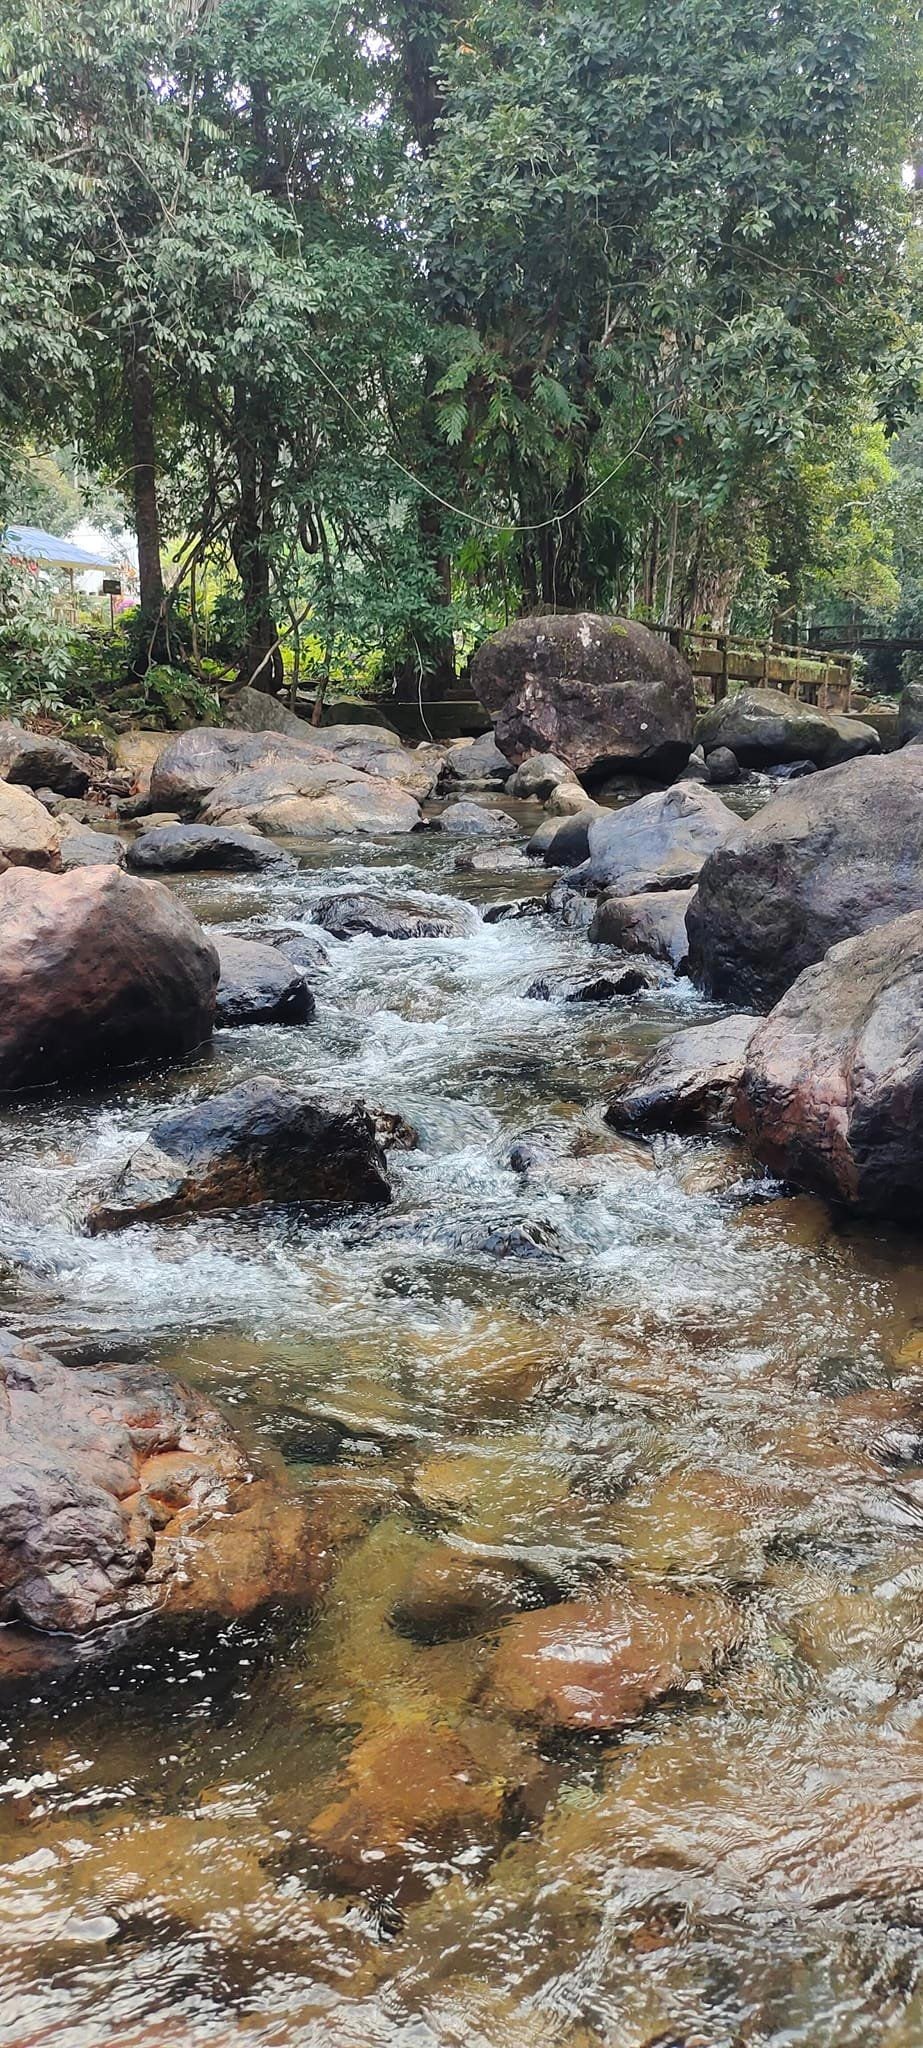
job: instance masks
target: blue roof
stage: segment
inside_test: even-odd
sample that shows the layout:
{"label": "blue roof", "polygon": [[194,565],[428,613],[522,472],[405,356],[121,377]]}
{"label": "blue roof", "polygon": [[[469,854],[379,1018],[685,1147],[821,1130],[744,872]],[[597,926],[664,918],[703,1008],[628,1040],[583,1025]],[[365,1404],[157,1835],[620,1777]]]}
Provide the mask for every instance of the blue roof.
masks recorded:
{"label": "blue roof", "polygon": [[123,565],[113,557],[104,557],[81,548],[69,541],[35,527],[12,525],[5,529],[2,542],[3,552],[12,559],[33,562],[43,562],[55,566],[85,570],[119,570]]}

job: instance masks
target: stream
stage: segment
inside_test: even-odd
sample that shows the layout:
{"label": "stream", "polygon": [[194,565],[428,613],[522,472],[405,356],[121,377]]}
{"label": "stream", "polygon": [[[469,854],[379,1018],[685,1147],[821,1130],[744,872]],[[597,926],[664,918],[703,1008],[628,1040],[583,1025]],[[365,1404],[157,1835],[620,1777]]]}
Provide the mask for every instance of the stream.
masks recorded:
{"label": "stream", "polygon": [[[609,1132],[600,1115],[616,1081],[679,1025],[718,1014],[682,979],[603,1004],[534,1000],[524,993],[537,976],[599,969],[601,953],[548,915],[485,923],[452,940],[330,939],[312,1024],[218,1032],[211,1053],[167,1073],[8,1104],[0,1114],[0,1287],[4,1322],[65,1358],[153,1359],[215,1399],[247,1443],[284,1457],[293,1485],[334,1495],[351,1526],[322,1612],[232,1627],[0,1720],[0,2042],[12,2048],[719,2048],[921,2048],[923,2030],[923,1473],[901,1462],[894,1433],[923,1369],[923,1258],[910,1233],[851,1222],[758,1176],[729,1137],[663,1137],[646,1147]],[[519,1563],[570,1598],[591,1595],[610,1579],[719,1588],[740,1616],[736,1651],[717,1675],[639,1718],[619,1739],[536,1737],[498,1708],[485,1681],[497,1629],[426,1641],[394,1624],[408,1588],[435,1551]],[[400,1112],[419,1130],[420,1148],[390,1154],[393,1204],[319,1225],[291,1211],[195,1219],[89,1238],[80,1228],[89,1193],[163,1110],[261,1072]],[[420,1843],[398,1901],[329,1880],[311,1847],[312,1821],[341,1795],[352,1746],[371,1731],[422,1726],[460,1732],[485,1778],[521,1786],[496,1826],[443,1851]],[[311,930],[311,903],[342,886],[427,890],[483,908],[546,888],[539,873],[454,870],[454,844],[430,834],[361,848],[339,841],[283,877],[200,876],[171,885],[206,924],[258,931],[263,921]],[[531,1136],[533,1165],[515,1172],[510,1151]]]}

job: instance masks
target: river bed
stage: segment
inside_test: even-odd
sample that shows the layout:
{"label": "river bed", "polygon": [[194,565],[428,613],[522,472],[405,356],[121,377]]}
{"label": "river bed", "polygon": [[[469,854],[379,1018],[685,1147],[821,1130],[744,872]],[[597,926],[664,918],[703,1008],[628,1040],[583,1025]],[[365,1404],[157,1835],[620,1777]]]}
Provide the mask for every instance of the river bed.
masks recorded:
{"label": "river bed", "polygon": [[[535,977],[600,966],[582,934],[538,915],[485,925],[456,940],[331,940],[313,1024],[217,1033],[212,1054],[166,1074],[8,1105],[0,1116],[0,1287],[5,1322],[67,1357],[152,1358],[212,1396],[250,1444],[280,1453],[296,1485],[344,1499],[349,1532],[324,1610],[297,1623],[269,1620],[137,1660],[102,1682],[0,1722],[0,2040],[11,2048],[393,2048],[918,2048],[923,2038],[923,1474],[894,1454],[894,1434],[923,1377],[923,1260],[910,1234],[838,1221],[821,1202],[783,1193],[724,1138],[661,1138],[648,1149],[608,1132],[600,1115],[616,1080],[676,1026],[717,1014],[682,980],[601,1005],[540,1002],[524,994]],[[645,1715],[619,1740],[538,1737],[497,1707],[488,1679],[498,1629],[427,1642],[395,1624],[408,1590],[435,1555],[512,1561],[578,1599],[614,1582],[718,1589],[740,1618],[734,1656],[700,1688]],[[391,1154],[392,1206],[321,1225],[288,1212],[186,1221],[91,1239],[80,1228],[90,1191],[162,1109],[262,1072],[401,1112],[419,1129],[420,1149]],[[332,1881],[311,1845],[314,1821],[342,1796],[357,1745],[423,1729],[463,1740],[485,1784],[517,1787],[493,1821],[450,1849],[410,1848],[398,1890]],[[207,924],[311,926],[311,902],[342,885],[427,889],[483,907],[534,891],[534,874],[454,872],[452,845],[432,834],[357,851],[343,845],[283,879],[204,877],[173,886]],[[511,1148],[530,1134],[544,1139],[526,1176],[510,1167]]]}

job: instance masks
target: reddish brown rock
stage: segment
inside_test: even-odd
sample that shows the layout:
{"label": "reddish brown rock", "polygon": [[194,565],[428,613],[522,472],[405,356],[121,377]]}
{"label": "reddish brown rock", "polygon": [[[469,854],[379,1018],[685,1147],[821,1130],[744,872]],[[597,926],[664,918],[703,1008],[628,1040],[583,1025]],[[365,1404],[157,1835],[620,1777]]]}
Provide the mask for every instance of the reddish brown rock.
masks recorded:
{"label": "reddish brown rock", "polygon": [[405,1900],[428,1893],[427,1874],[435,1857],[447,1857],[471,1841],[486,1846],[494,1841],[502,1816],[505,1788],[500,1780],[487,1778],[465,1741],[449,1725],[416,1719],[404,1724],[388,1724],[357,1741],[347,1764],[344,1793],[323,1810],[310,1825],[309,1838],[335,1882],[351,1890],[393,1893]]}
{"label": "reddish brown rock", "polygon": [[802,973],[750,1039],[736,1097],[735,1118],[751,1149],[774,1173],[858,1209],[919,1219],[923,1197],[923,909],[833,946],[822,962]]}
{"label": "reddish brown rock", "polygon": [[597,1600],[570,1602],[521,1617],[507,1625],[487,1677],[487,1697],[507,1713],[544,1727],[586,1733],[615,1733],[665,1696],[701,1685],[733,1648],[739,1632],[735,1609],[718,1594],[682,1591],[673,1587],[626,1586]]}
{"label": "reddish brown rock", "polygon": [[135,1617],[193,1616],[220,1621],[281,1599],[311,1604],[323,1580],[323,1564],[304,1503],[288,1494],[274,1472],[256,1472],[218,1413],[207,1402],[154,1369],[111,1365],[88,1370],[71,1367],[4,1332],[0,1336],[0,1620],[80,1636]]}
{"label": "reddish brown rock", "polygon": [[647,1131],[687,1127],[712,1119],[730,1118],[736,1090],[744,1069],[748,1044],[761,1019],[744,1013],[702,1025],[689,1027],[666,1041],[620,1090],[605,1112],[606,1121],[618,1129]]}
{"label": "reddish brown rock", "polygon": [[116,866],[97,866],[56,877],[16,868],[0,877],[0,1086],[9,1089],[77,1079],[93,1071],[179,1056],[208,1040],[213,1027],[219,958],[195,919],[160,885],[129,877]]}
{"label": "reddish brown rock", "polygon": [[553,753],[578,774],[599,774],[630,761],[654,773],[675,774],[690,755],[696,707],[689,667],[665,638],[630,620],[582,613],[521,619],[494,635],[477,650],[470,667],[474,692],[495,720],[497,745],[517,767],[532,753]]}

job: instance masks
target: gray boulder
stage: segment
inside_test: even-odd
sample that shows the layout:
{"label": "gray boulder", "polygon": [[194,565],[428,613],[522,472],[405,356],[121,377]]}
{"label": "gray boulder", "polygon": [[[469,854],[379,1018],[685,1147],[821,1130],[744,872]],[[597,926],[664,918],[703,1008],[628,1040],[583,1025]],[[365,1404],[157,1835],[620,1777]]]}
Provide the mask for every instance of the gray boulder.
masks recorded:
{"label": "gray boulder", "polygon": [[693,883],[708,856],[735,837],[740,824],[718,795],[707,789],[681,783],[642,798],[616,811],[599,814],[588,826],[588,864],[580,879],[589,889],[611,889],[623,896],[654,889],[676,890]]}
{"label": "gray boulder", "polygon": [[896,1215],[918,1225],[923,1209],[923,910],[916,910],[832,947],[822,961],[802,972],[750,1039],[736,1099],[735,1119],[754,1152],[773,1172],[861,1211]]}
{"label": "gray boulder", "polygon": [[694,894],[693,889],[652,891],[631,895],[606,894],[598,903],[588,934],[591,943],[610,945],[627,953],[646,952],[679,970],[685,966],[688,956],[688,937],[686,929],[686,914]]}
{"label": "gray boulder", "polygon": [[58,737],[29,732],[14,721],[3,721],[0,725],[0,777],[11,783],[23,785],[34,790],[45,788],[62,795],[80,797],[85,793],[93,777],[94,765],[89,757]]}
{"label": "gray boulder", "polygon": [[191,823],[157,826],[140,834],[128,851],[127,865],[134,872],[181,872],[214,869],[247,872],[294,867],[292,860],[268,840],[256,834],[231,827]]}
{"label": "gray boulder", "polygon": [[468,936],[477,928],[477,913],[465,904],[452,905],[444,899],[417,894],[400,897],[388,894],[377,895],[373,892],[350,891],[323,899],[314,906],[313,915],[317,923],[334,937],[347,939],[361,934],[400,940]]}
{"label": "gray boulder", "polygon": [[216,1210],[232,1211],[258,1204],[350,1205],[390,1201],[390,1185],[373,1118],[362,1103],[326,1103],[271,1077],[259,1076],[156,1122],[146,1144],[131,1158],[93,1208],[87,1224],[93,1234],[142,1222]]}
{"label": "gray boulder", "polygon": [[126,865],[126,851],[124,843],[116,835],[97,831],[63,814],[57,819],[60,841],[61,868],[64,873],[76,868],[110,864],[121,866]]}
{"label": "gray boulder", "polygon": [[315,1012],[314,998],[301,970],[278,949],[258,942],[221,935],[217,939],[220,971],[216,1002],[215,1022],[217,1027],[232,1027],[255,1024],[301,1024],[311,1020]]}
{"label": "gray boulder", "polygon": [[507,794],[518,799],[546,801],[560,785],[573,783],[573,770],[552,753],[536,753],[528,756],[513,774],[507,785]]}
{"label": "gray boulder", "polygon": [[695,710],[693,680],[687,664],[666,638],[628,620],[585,613],[519,619],[479,647],[471,663],[471,681],[476,695],[494,719],[497,744],[517,766],[533,753],[552,752],[580,775],[600,776],[622,764],[634,763],[650,774],[674,775],[687,759],[692,744]]}
{"label": "gray boulder", "polygon": [[445,785],[462,784],[472,787],[503,786],[512,774],[512,763],[497,746],[493,733],[486,733],[475,739],[451,746],[448,750],[443,765],[442,778]]}
{"label": "gray boulder", "polygon": [[863,754],[880,752],[881,742],[874,728],[854,719],[826,712],[774,688],[745,689],[720,701],[705,714],[696,727],[696,740],[703,746],[707,758],[718,748],[729,748],[742,768],[760,769],[786,762],[808,760],[823,768]]}
{"label": "gray boulder", "polygon": [[891,755],[856,760],[827,770],[787,787],[710,856],[699,876],[698,890],[687,916],[691,973],[705,989],[722,1000],[768,1010],[802,972],[841,940],[923,906],[923,749],[911,746]]}
{"label": "gray boulder", "polygon": [[500,839],[509,839],[517,836],[517,826],[511,817],[503,811],[486,807],[475,802],[462,800],[449,804],[434,822],[439,831],[449,836]]}
{"label": "gray boulder", "polygon": [[715,747],[708,755],[706,763],[708,780],[711,785],[716,787],[734,784],[740,779],[741,770],[739,761],[731,749],[726,746]]}

